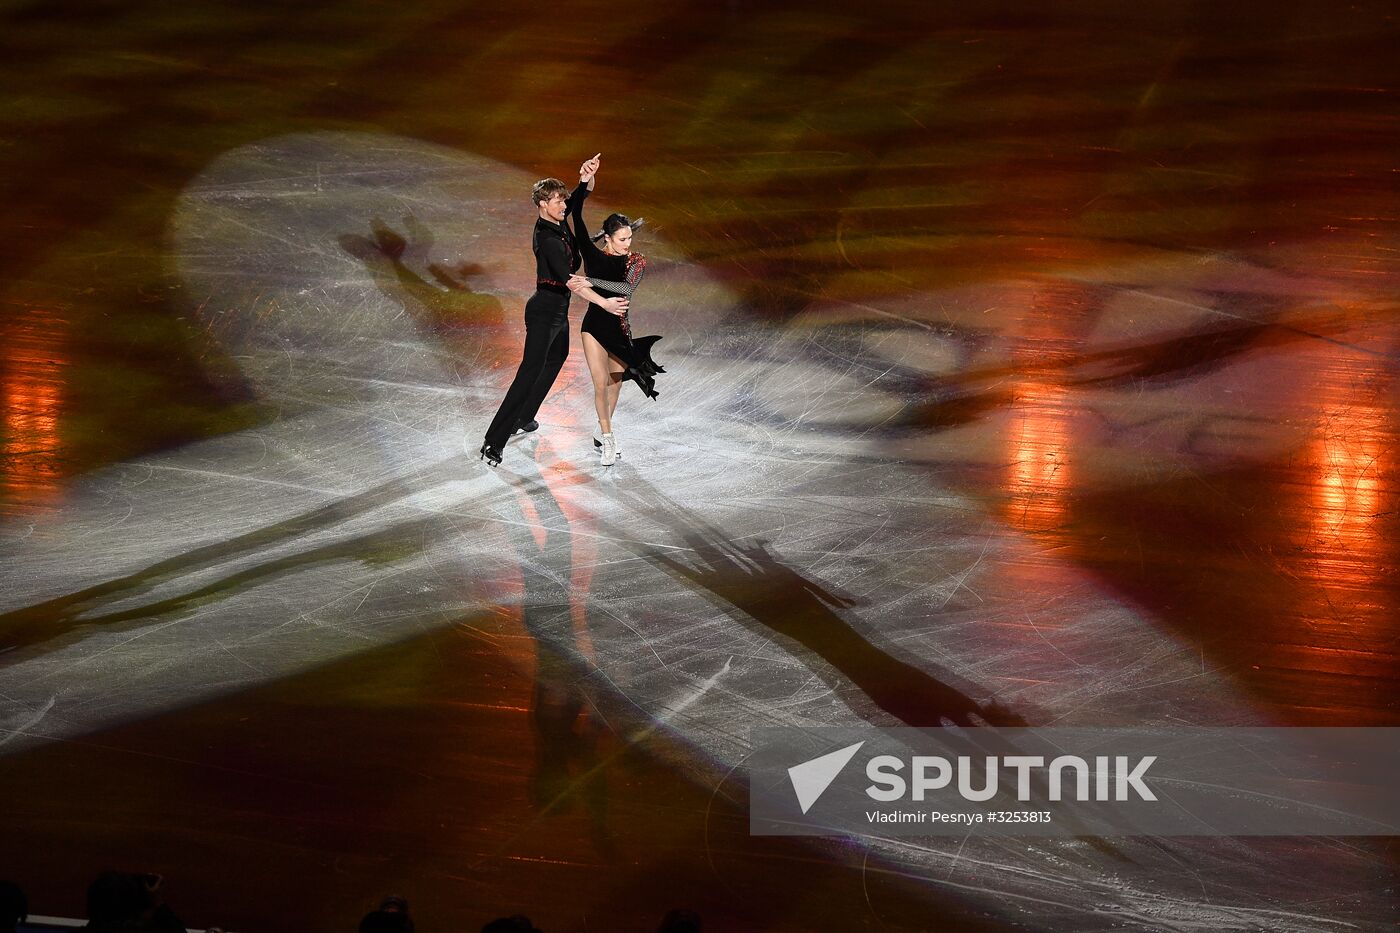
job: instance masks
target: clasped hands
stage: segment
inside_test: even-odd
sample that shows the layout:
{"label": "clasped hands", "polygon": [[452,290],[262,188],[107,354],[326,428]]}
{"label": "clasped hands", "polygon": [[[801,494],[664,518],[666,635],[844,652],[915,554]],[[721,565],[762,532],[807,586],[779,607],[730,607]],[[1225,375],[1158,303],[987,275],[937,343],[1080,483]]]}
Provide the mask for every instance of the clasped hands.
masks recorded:
{"label": "clasped hands", "polygon": [[591,183],[599,170],[601,153],[597,154],[580,165],[579,173],[581,182]]}
{"label": "clasped hands", "polygon": [[605,298],[593,291],[589,279],[585,276],[575,273],[570,275],[566,285],[571,291],[588,299],[606,311],[620,317],[627,313],[629,306],[629,299],[622,297],[613,297]]}

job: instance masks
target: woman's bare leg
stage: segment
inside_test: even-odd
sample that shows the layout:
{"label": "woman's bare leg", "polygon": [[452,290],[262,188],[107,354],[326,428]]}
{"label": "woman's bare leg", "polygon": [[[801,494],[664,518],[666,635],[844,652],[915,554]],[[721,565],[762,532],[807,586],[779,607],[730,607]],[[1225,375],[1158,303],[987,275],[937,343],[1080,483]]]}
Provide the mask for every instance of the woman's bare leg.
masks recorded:
{"label": "woman's bare leg", "polygon": [[621,387],[623,381],[622,377],[626,370],[625,365],[615,357],[608,356],[609,380],[607,387],[607,392],[609,420],[615,411],[620,395]]}
{"label": "woman's bare leg", "polygon": [[595,408],[602,433],[611,433],[611,416],[615,399],[610,402],[609,391],[612,379],[609,354],[590,333],[582,333],[582,341],[585,355],[593,385]]}

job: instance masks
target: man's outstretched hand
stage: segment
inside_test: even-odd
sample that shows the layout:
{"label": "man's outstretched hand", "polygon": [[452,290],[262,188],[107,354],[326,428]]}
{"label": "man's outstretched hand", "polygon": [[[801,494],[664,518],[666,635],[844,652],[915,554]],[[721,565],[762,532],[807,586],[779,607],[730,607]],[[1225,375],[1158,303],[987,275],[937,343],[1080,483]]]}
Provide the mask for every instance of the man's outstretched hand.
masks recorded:
{"label": "man's outstretched hand", "polygon": [[592,289],[590,281],[587,277],[576,273],[571,275],[566,286],[574,293],[597,305],[603,310],[620,317],[626,314],[630,303],[628,299],[623,297],[613,297],[605,298]]}
{"label": "man's outstretched hand", "polygon": [[599,153],[583,163],[580,168],[579,173],[581,182],[592,182],[600,167],[600,161],[601,153]]}

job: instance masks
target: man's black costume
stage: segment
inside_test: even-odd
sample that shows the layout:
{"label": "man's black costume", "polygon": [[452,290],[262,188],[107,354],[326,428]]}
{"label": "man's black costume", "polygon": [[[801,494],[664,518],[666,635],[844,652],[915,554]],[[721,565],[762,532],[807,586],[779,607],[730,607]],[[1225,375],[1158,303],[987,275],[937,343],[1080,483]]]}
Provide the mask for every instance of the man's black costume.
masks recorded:
{"label": "man's black costume", "polygon": [[[569,343],[568,311],[571,294],[566,281],[580,266],[580,253],[569,227],[539,218],[533,230],[533,249],[537,262],[536,292],[525,305],[526,335],[521,364],[486,434],[482,457],[498,462],[505,443],[518,427],[533,421],[568,355]],[[580,184],[570,196],[570,204],[586,195],[586,184]]]}

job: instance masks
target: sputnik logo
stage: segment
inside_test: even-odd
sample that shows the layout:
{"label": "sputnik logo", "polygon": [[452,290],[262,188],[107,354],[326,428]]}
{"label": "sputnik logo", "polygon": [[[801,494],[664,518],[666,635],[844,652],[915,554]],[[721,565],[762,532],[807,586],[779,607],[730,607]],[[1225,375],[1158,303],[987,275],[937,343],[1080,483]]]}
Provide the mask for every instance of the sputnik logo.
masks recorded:
{"label": "sputnik logo", "polygon": [[787,770],[804,816],[866,742],[863,741],[804,762]]}

